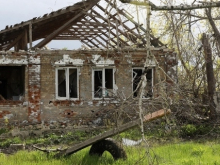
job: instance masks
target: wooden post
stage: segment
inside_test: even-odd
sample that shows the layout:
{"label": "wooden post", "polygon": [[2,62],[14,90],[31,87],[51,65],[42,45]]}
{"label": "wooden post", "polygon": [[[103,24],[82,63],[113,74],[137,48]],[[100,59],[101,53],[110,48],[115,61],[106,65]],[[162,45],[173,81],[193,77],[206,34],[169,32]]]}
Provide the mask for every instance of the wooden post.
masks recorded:
{"label": "wooden post", "polygon": [[117,42],[117,49],[119,49],[119,37],[118,28],[119,24],[118,26],[118,21],[116,19],[115,24],[116,22],[116,28]]}
{"label": "wooden post", "polygon": [[24,29],[23,33],[21,34],[21,38],[18,40],[16,45],[15,46],[15,51],[24,50],[28,51],[26,50],[28,49],[27,46],[28,40],[27,29]]}
{"label": "wooden post", "polygon": [[32,23],[30,21],[29,28],[29,49],[32,49]]}
{"label": "wooden post", "polygon": [[24,37],[22,39],[22,43],[21,50],[23,50],[27,51],[28,49],[28,31],[26,28],[24,31]]}

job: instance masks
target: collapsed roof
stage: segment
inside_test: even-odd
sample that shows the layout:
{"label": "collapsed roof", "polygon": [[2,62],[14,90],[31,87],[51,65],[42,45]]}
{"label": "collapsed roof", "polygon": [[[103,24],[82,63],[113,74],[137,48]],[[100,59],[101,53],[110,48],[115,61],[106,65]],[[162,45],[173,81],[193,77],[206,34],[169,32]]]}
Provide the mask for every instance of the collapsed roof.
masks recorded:
{"label": "collapsed roof", "polygon": [[[118,5],[115,0],[86,0],[88,1],[83,1],[51,13],[46,14],[41,17],[36,17],[30,20],[11,26],[7,26],[4,30],[0,31],[0,50],[8,50],[14,47],[15,51],[42,48],[48,43],[53,40],[79,40],[83,44],[91,48],[116,48],[130,46],[142,47],[146,44],[145,37],[146,31],[143,26],[134,21],[134,19],[128,12],[123,9],[118,8]],[[163,44],[151,35],[151,40],[157,40],[156,46],[163,46]],[[35,46],[31,43],[35,41],[39,41]]]}

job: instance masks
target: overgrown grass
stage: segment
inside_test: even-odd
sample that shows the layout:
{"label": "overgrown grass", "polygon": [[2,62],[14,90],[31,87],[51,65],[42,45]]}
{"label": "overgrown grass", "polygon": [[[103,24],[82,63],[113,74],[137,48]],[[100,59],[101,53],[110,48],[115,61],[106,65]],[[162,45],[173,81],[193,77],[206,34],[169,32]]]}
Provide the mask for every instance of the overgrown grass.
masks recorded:
{"label": "overgrown grass", "polygon": [[113,157],[107,152],[104,153],[102,157],[92,156],[89,155],[89,147],[77,152],[68,157],[64,158],[54,158],[52,154],[47,155],[46,153],[39,151],[35,151],[29,152],[25,151],[21,151],[13,155],[7,156],[3,154],[0,154],[0,165],[6,165],[4,164],[12,165],[16,165],[20,164],[25,165],[111,165],[123,165],[121,164],[130,165],[136,164],[141,165],[155,165],[203,165],[216,165],[220,164],[220,151],[220,144],[216,142],[208,142],[204,143],[192,142],[184,142],[176,144],[168,144],[151,148],[146,147],[142,146],[138,147],[125,147],[126,152],[128,157],[127,160],[120,160],[114,161]]}
{"label": "overgrown grass", "polygon": [[220,148],[220,144],[219,143],[211,142],[206,142],[205,144],[192,142],[186,142],[184,143],[167,145],[154,148],[155,155],[159,158],[159,164],[162,165],[174,164],[189,165],[205,165],[203,164],[211,165],[215,165],[220,164],[220,153],[218,152]]}

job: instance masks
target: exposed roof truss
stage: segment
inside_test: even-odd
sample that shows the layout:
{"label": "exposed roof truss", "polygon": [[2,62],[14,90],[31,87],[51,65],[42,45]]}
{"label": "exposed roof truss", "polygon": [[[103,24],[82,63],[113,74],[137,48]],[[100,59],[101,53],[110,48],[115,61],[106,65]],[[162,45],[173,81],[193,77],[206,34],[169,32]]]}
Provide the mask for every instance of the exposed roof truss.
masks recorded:
{"label": "exposed roof truss", "polygon": [[[52,40],[78,40],[85,45],[91,48],[95,47],[98,48],[116,48],[120,47],[131,46],[142,47],[146,42],[144,38],[146,32],[144,28],[136,22],[134,21],[133,17],[124,10],[117,7],[116,1],[112,0],[87,0],[75,4],[64,9],[53,12],[46,14],[42,17],[34,18],[25,22],[22,22],[13,26],[7,26],[4,30],[0,31],[0,50],[8,50],[15,46],[15,51],[22,50],[41,48],[45,46],[49,42]],[[32,47],[32,42],[38,40],[40,39],[42,40]],[[158,41],[158,43],[161,47],[163,44]],[[151,35],[152,39],[155,38]]]}

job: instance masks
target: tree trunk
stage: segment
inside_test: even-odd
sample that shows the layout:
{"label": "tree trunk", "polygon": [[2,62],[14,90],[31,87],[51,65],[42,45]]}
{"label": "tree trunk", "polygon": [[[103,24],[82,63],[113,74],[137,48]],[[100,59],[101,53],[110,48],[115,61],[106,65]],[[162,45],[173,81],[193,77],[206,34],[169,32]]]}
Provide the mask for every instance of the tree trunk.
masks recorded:
{"label": "tree trunk", "polygon": [[217,115],[216,110],[216,106],[214,102],[215,84],[215,80],[213,68],[212,53],[211,47],[208,39],[206,34],[203,33],[202,40],[204,51],[206,67],[206,70],[208,91],[207,101],[209,102],[210,111],[209,116],[211,120],[216,119]]}
{"label": "tree trunk", "polygon": [[211,8],[207,9],[206,10],[206,14],[209,22],[214,32],[214,35],[218,44],[220,45],[220,33],[217,27],[216,26],[215,22],[213,20],[211,13]]}

